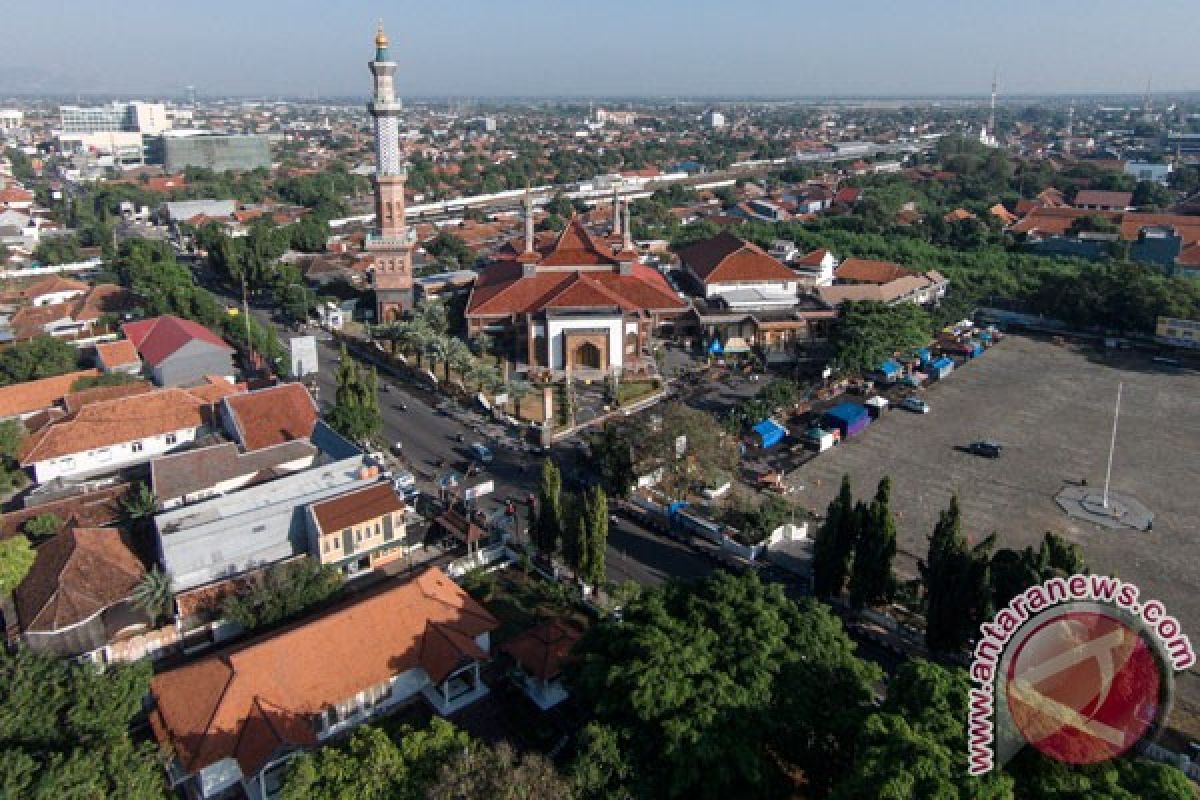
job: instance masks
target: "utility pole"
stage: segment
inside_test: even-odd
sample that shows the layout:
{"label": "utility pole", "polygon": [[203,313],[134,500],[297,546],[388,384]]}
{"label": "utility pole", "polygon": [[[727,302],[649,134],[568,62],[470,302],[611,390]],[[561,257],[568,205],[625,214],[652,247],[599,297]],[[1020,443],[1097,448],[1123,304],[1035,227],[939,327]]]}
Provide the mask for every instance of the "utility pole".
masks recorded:
{"label": "utility pole", "polygon": [[1118,383],[1118,387],[1109,452],[1103,495],[1102,504],[1105,509],[1109,509],[1109,491],[1112,465],[1115,448],[1115,442],[1116,438],[1123,383]]}
{"label": "utility pole", "polygon": [[254,364],[254,348],[251,336],[250,319],[248,307],[247,285],[244,273],[241,281],[242,291],[243,311],[245,330],[247,341],[248,360],[252,368]]}

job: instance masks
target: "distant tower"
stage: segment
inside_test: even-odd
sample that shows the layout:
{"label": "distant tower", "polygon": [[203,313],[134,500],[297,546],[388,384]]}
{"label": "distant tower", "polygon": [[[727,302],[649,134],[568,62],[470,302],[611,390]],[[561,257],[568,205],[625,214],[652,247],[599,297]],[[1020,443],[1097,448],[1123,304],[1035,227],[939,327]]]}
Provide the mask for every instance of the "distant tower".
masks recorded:
{"label": "distant tower", "polygon": [[1063,148],[1065,152],[1069,153],[1071,149],[1071,140],[1073,136],[1073,119],[1075,110],[1073,104],[1070,104],[1068,112],[1068,117],[1066,131],[1066,137]]}
{"label": "distant tower", "polygon": [[374,258],[374,282],[377,304],[377,323],[397,319],[413,306],[412,253],[415,237],[405,222],[405,197],[406,169],[400,160],[398,118],[402,106],[395,98],[394,80],[397,64],[389,58],[387,37],[380,22],[375,41],[376,49],[375,59],[367,64],[374,78],[374,95],[367,108],[374,121],[375,147],[377,165],[375,181],[376,228],[367,236],[366,249]]}
{"label": "distant tower", "polygon": [[1151,93],[1151,88],[1152,74],[1148,74],[1145,91],[1143,97],[1143,114],[1147,116],[1151,114],[1152,109],[1150,91]]}
{"label": "distant tower", "polygon": [[994,137],[996,133],[996,123],[995,118],[997,91],[998,68],[994,69],[993,79],[991,87],[990,112],[988,126],[988,131],[990,135]]}

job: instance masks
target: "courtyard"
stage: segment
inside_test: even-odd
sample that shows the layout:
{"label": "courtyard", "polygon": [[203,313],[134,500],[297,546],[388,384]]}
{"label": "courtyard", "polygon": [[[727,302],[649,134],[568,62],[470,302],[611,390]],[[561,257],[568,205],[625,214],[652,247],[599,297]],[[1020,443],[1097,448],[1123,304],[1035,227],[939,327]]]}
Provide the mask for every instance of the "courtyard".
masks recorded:
{"label": "courtyard", "polygon": [[[842,474],[849,474],[857,497],[867,499],[883,475],[891,476],[899,537],[896,568],[902,577],[915,577],[938,514],[958,494],[967,536],[975,543],[995,531],[998,547],[1036,546],[1045,531],[1053,531],[1082,546],[1089,567],[1095,572],[1114,574],[1141,587],[1143,596],[1161,599],[1195,642],[1200,641],[1200,438],[1200,373],[1156,364],[1146,353],[1105,351],[1011,335],[976,360],[966,364],[922,393],[933,411],[923,415],[893,409],[849,442],[814,458],[789,476],[801,505],[822,514],[838,488]],[[1112,490],[1137,498],[1155,514],[1151,531],[1107,530],[1066,516],[1054,501],[1059,490],[1086,480],[1092,488],[1103,485],[1117,384],[1125,384],[1112,475]],[[965,446],[983,438],[1003,444],[1002,456],[993,460],[966,453]],[[1180,688],[1188,706],[1200,707],[1200,681],[1194,673],[1181,677]]]}

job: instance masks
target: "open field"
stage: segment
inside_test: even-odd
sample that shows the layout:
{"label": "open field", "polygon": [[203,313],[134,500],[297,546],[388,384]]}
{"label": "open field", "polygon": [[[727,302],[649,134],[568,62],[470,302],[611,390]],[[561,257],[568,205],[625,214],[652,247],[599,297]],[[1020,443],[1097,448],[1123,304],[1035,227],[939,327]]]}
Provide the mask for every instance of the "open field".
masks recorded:
{"label": "open field", "polygon": [[[1092,571],[1114,574],[1141,587],[1143,596],[1160,598],[1196,644],[1200,644],[1200,373],[1156,366],[1143,354],[1110,354],[1011,335],[977,360],[962,367],[924,393],[933,410],[925,416],[894,409],[853,440],[811,460],[789,478],[805,488],[797,494],[803,505],[823,513],[844,474],[850,475],[857,496],[868,497],[881,477],[891,475],[900,538],[897,571],[906,576],[916,575],[916,558],[923,557],[938,514],[957,492],[963,510],[965,531],[973,542],[996,531],[999,546],[1018,547],[1037,543],[1044,531],[1054,531],[1081,545]],[[1125,382],[1112,483],[1113,490],[1137,497],[1156,514],[1151,532],[1111,531],[1067,518],[1053,500],[1062,486],[1085,479],[1094,487],[1103,484],[1117,383]],[[999,459],[979,458],[955,448],[986,437],[1005,445]],[[1200,673],[1194,669],[1180,684],[1189,705],[1200,705]]]}

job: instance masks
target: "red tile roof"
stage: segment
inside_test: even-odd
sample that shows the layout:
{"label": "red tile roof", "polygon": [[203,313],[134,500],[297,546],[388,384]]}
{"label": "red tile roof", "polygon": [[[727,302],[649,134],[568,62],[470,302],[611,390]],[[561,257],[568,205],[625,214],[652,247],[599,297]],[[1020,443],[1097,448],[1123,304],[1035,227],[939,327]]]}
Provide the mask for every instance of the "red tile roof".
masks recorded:
{"label": "red tile roof", "polygon": [[159,744],[174,751],[189,774],[230,756],[238,761],[244,775],[255,775],[280,745],[315,745],[313,718],[328,707],[413,668],[422,667],[436,684],[466,659],[487,657],[472,639],[499,626],[496,619],[437,568],[430,568],[416,578],[347,604],[288,628],[159,674],[150,683],[156,706],[150,719]]}
{"label": "red tile roof", "polygon": [[794,261],[793,263],[799,266],[819,266],[830,253],[827,249],[817,249]]}
{"label": "red tile roof", "polygon": [[852,205],[862,196],[862,190],[858,188],[847,187],[838,190],[834,195],[833,202],[840,205]]}
{"label": "red tile roof", "polygon": [[311,395],[302,383],[288,383],[242,394],[226,397],[223,402],[231,417],[236,429],[233,433],[247,450],[255,450],[293,440],[305,440],[310,437],[317,421],[317,410]]}
{"label": "red tile roof", "polygon": [[34,564],[13,595],[22,631],[54,632],[81,623],[103,610],[129,597],[144,575],[143,565],[124,543],[118,530],[111,528],[69,528],[38,547]]}
{"label": "red tile roof", "polygon": [[140,366],[141,361],[136,348],[132,342],[126,339],[116,341],[97,344],[95,348],[97,360],[101,367],[110,370],[125,366],[130,366],[136,364]]}
{"label": "red tile roof", "polygon": [[312,505],[311,509],[322,533],[328,534],[370,521],[374,520],[384,515],[402,511],[406,505],[402,502],[388,481],[383,481]]}
{"label": "red tile roof", "polygon": [[914,276],[915,272],[892,262],[862,259],[852,257],[844,260],[835,271],[835,277],[840,280],[881,285],[903,277]]}
{"label": "red tile roof", "polygon": [[1089,206],[1097,206],[1119,210],[1123,210],[1132,204],[1132,192],[1094,190],[1079,190],[1076,195],[1073,203],[1076,207]]}
{"label": "red tile roof", "polygon": [[[540,272],[530,276],[522,276],[522,265],[513,261],[500,261],[482,271],[472,290],[466,313],[468,317],[504,316],[516,313],[533,313],[541,310],[554,298],[576,281],[576,273],[572,271]],[[635,263],[631,275],[623,276],[615,272],[599,271],[586,271],[586,287],[598,287],[621,298],[626,307],[646,310],[683,311],[685,305],[657,271]],[[594,296],[599,305],[611,306],[615,301],[607,294]]]}
{"label": "red tile roof", "polygon": [[163,316],[155,318],[123,324],[122,329],[127,339],[131,341],[141,354],[144,360],[152,366],[157,366],[187,344],[195,340],[204,342],[232,353],[234,349],[213,332],[197,323],[174,316]]}
{"label": "red tile roof", "polygon": [[722,232],[715,237],[689,245],[677,251],[681,261],[706,284],[741,281],[795,281],[796,275],[752,243],[747,242],[728,232]]}
{"label": "red tile roof", "polygon": [[504,644],[500,649],[513,657],[528,675],[544,680],[552,680],[560,676],[563,663],[567,660],[573,647],[582,637],[582,632],[571,624],[558,620],[549,620],[515,637]]}
{"label": "red tile roof", "polygon": [[96,369],[88,369],[7,386],[0,387],[0,418],[12,417],[31,413],[52,407],[70,392],[74,383],[84,378],[97,377],[102,373]]}

